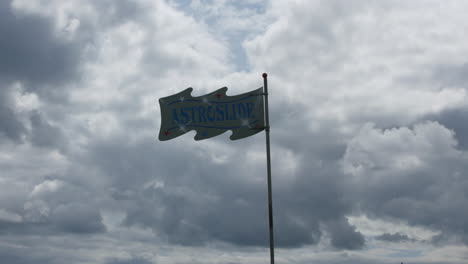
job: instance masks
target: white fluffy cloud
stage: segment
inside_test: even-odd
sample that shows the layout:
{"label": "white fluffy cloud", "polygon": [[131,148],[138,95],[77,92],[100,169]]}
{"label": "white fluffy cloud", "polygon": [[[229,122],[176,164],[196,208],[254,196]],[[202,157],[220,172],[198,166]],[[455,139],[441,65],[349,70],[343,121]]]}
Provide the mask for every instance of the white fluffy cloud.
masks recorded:
{"label": "white fluffy cloud", "polygon": [[309,105],[309,120],[329,120],[350,121],[355,124],[372,121],[384,126],[393,125],[405,125],[426,114],[441,111],[448,108],[455,108],[466,104],[466,92],[465,87],[436,78],[439,68],[448,65],[461,67],[466,61],[459,55],[466,52],[466,34],[461,33],[468,25],[462,10],[465,3],[458,1],[445,5],[440,5],[433,1],[414,1],[409,3],[400,1],[354,1],[350,2],[334,1],[273,1],[272,13],[276,14],[277,20],[269,26],[266,33],[244,43],[254,69],[258,71],[265,69],[278,81],[274,87],[287,95],[288,100]]}

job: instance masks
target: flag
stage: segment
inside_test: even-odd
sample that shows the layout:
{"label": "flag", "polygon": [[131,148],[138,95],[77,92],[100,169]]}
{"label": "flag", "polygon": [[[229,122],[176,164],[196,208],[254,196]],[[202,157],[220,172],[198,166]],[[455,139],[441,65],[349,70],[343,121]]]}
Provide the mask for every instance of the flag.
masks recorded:
{"label": "flag", "polygon": [[197,97],[191,97],[192,88],[188,88],[180,93],[158,99],[161,110],[161,124],[159,136],[159,140],[163,141],[172,139],[184,134],[192,130],[196,130],[195,140],[201,140],[213,137],[221,134],[228,130],[232,131],[231,140],[235,140],[247,137],[258,133],[264,129],[264,119],[263,88],[259,88],[250,92],[234,96],[226,96],[227,87],[223,87],[211,93]]}

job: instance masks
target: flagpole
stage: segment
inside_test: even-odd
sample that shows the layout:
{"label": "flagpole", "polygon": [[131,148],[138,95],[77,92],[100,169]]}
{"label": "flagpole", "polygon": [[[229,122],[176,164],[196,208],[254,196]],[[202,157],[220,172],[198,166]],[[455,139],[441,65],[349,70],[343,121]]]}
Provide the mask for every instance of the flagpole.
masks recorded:
{"label": "flagpole", "polygon": [[268,98],[268,94],[267,73],[263,73],[262,78],[263,76],[264,82],[264,88],[265,110],[265,126],[266,144],[267,166],[268,192],[268,198],[269,220],[269,231],[270,253],[270,264],[274,264],[274,242],[273,221],[273,217],[272,194],[271,171],[270,145],[270,134],[269,117]]}

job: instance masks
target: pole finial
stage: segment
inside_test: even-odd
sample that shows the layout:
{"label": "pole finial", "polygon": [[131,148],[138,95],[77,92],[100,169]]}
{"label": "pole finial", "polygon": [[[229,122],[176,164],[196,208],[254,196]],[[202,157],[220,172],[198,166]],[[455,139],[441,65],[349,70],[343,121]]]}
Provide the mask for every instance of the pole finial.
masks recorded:
{"label": "pole finial", "polygon": [[267,73],[263,73],[262,76],[263,78],[267,78],[268,74],[267,76]]}

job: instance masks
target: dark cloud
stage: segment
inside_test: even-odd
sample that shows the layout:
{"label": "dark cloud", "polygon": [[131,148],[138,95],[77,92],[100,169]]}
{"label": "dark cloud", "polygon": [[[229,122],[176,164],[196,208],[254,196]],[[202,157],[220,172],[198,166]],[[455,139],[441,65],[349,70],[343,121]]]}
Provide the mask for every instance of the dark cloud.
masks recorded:
{"label": "dark cloud", "polygon": [[364,237],[360,232],[356,231],[355,227],[351,226],[347,220],[342,218],[338,221],[330,221],[326,223],[328,229],[331,235],[331,243],[335,248],[353,250],[361,249],[365,246],[365,241]]}
{"label": "dark cloud", "polygon": [[18,142],[21,142],[21,137],[27,132],[25,127],[20,118],[14,110],[13,96],[11,87],[9,87],[9,84],[0,80],[0,136],[4,136],[11,140]]}
{"label": "dark cloud", "polygon": [[458,143],[458,147],[463,150],[468,150],[468,110],[463,108],[456,108],[454,109],[449,109],[436,114],[429,115],[424,117],[424,119],[436,121],[443,125],[449,129],[453,130]]}
{"label": "dark cloud", "polygon": [[374,237],[378,240],[390,242],[397,242],[395,243],[402,242],[411,242],[416,240],[412,239],[406,235],[401,233],[391,233],[393,234],[388,233],[384,233],[384,234]]}
{"label": "dark cloud", "polygon": [[101,233],[106,231],[106,229],[102,222],[102,218],[98,210],[90,206],[82,204],[71,204],[60,206],[54,209],[49,215],[45,215],[40,218],[30,219],[26,219],[20,222],[13,222],[0,220],[0,234],[21,235],[30,235],[34,234],[39,235],[52,235],[68,233],[69,234],[86,234]]}
{"label": "dark cloud", "polygon": [[63,135],[59,127],[50,124],[39,112],[35,111],[32,114],[30,118],[32,131],[31,132],[31,139],[32,143],[38,146],[45,147],[55,147],[62,148],[64,143]]}
{"label": "dark cloud", "polygon": [[[169,145],[159,144],[151,138],[134,145],[129,145],[124,143],[116,144],[112,141],[102,145],[96,145],[96,155],[93,159],[101,158],[97,164],[111,177],[115,191],[114,198],[127,203],[127,217],[125,221],[126,225],[140,225],[153,228],[156,233],[164,234],[169,242],[186,245],[200,245],[212,239],[222,240],[241,245],[266,245],[268,240],[265,226],[266,216],[264,212],[266,195],[263,186],[252,185],[236,180],[236,172],[220,165],[215,169],[210,169],[207,161],[184,151],[174,153]],[[156,183],[143,188],[144,184],[152,181],[165,183],[163,187],[158,187]],[[142,156],[151,157],[151,159],[141,159]]]}
{"label": "dark cloud", "polygon": [[4,263],[15,264],[29,264],[33,263],[38,264],[58,264],[61,262],[56,261],[53,256],[35,256],[30,253],[20,249],[4,248],[4,249],[0,247],[0,258]]}
{"label": "dark cloud", "polygon": [[51,177],[45,179],[34,186],[27,197],[24,198],[22,207],[18,208],[19,204],[11,208],[11,212],[15,212],[19,217],[15,220],[1,220],[0,223],[0,233],[14,235],[43,235],[45,236],[63,234],[89,234],[102,233],[107,231],[100,212],[99,206],[95,201],[96,197],[88,186],[81,186],[55,178]]}
{"label": "dark cloud", "polygon": [[455,88],[466,88],[468,84],[468,63],[466,60],[465,63],[451,64],[442,64],[434,66],[432,72],[433,81],[439,83],[442,88],[448,87]]}
{"label": "dark cloud", "polygon": [[106,262],[106,264],[152,264],[155,262],[152,262],[146,259],[137,257],[131,257],[133,258],[121,259],[111,259]]}
{"label": "dark cloud", "polygon": [[15,111],[6,105],[0,102],[0,134],[2,134],[8,138],[14,141],[19,142],[21,141],[21,137],[26,131],[26,130],[23,124],[19,119],[14,112]]}
{"label": "dark cloud", "polygon": [[[458,107],[454,106],[439,112],[426,115],[421,118],[423,120],[431,120],[436,121],[455,132],[455,136],[458,142],[458,147],[464,150],[468,149],[468,125],[468,111],[464,106]],[[463,89],[467,90],[468,86],[468,64],[467,62],[460,64],[449,64],[437,65],[433,67],[431,81],[438,84],[441,89],[447,88],[458,89]]]}
{"label": "dark cloud", "polygon": [[466,174],[467,168],[464,155],[456,149],[456,142],[448,129],[437,123],[426,122],[414,126],[411,130],[407,128],[396,128],[388,130],[370,129],[364,129],[356,139],[349,144],[344,163],[351,163],[356,170],[348,177],[350,194],[359,205],[359,209],[365,212],[368,216],[382,219],[403,221],[414,226],[423,226],[431,230],[439,231],[451,236],[458,237],[463,241],[467,241],[468,213],[461,209],[468,201],[465,194],[468,189],[468,183]]}
{"label": "dark cloud", "polygon": [[3,39],[0,43],[0,77],[6,80],[13,81],[17,80],[27,82],[28,88],[35,91],[44,84],[68,82],[76,76],[79,59],[79,47],[71,42],[67,42],[56,37],[53,31],[53,25],[50,19],[36,15],[14,14],[10,6],[10,1],[1,1],[0,6],[0,35]]}
{"label": "dark cloud", "polygon": [[[0,1],[0,53],[0,133],[8,138],[17,142],[21,141],[22,136],[27,133],[26,128],[14,108],[10,85],[17,81],[22,83],[25,91],[39,93],[45,99],[54,98],[65,91],[58,86],[77,78],[78,72],[80,47],[76,43],[59,39],[54,33],[51,19],[36,15],[16,14],[10,6],[11,1]],[[33,138],[40,144],[45,143],[43,135]]]}
{"label": "dark cloud", "polygon": [[78,234],[97,233],[106,231],[105,227],[102,222],[102,218],[98,210],[91,206],[82,204],[78,204],[73,204],[64,205],[60,206],[55,209],[51,218],[52,224],[57,227],[58,227],[60,231],[74,233]]}
{"label": "dark cloud", "polygon": [[[235,159],[231,162],[223,164],[215,164],[206,157],[214,154],[205,151],[197,155],[184,151],[180,145],[168,144],[149,138],[130,144],[118,138],[107,141],[94,142],[89,161],[99,167],[112,180],[113,198],[126,205],[127,215],[124,224],[129,225],[137,225],[151,228],[158,234],[164,234],[167,240],[175,244],[190,245],[202,245],[212,240],[219,240],[242,246],[268,246],[268,241],[266,187],[263,176],[267,172],[254,167],[249,169],[238,165],[249,161],[241,154],[247,149],[252,149],[252,142],[259,141],[257,137],[241,144],[230,157]],[[317,141],[317,151],[328,147],[326,159],[321,162],[300,163],[298,171],[293,175],[275,175],[275,170],[273,177],[292,177],[293,181],[286,186],[273,182],[274,194],[276,244],[280,247],[294,247],[318,243],[324,231],[332,236],[332,246],[341,249],[361,249],[364,244],[364,237],[352,227],[344,217],[352,211],[352,203],[346,200],[344,188],[340,183],[343,175],[336,163],[344,152],[344,147],[336,146],[326,146]],[[314,155],[306,145],[302,144],[301,155]],[[257,183],[245,180],[260,174],[263,180]],[[255,142],[254,147],[264,147]],[[152,157],[148,159],[140,157]]]}
{"label": "dark cloud", "polygon": [[[340,184],[342,175],[336,165],[330,162],[312,162],[309,159],[309,163],[303,167],[294,180],[294,184],[289,189],[282,189],[280,186],[275,193],[275,199],[277,211],[275,215],[278,225],[278,232],[277,239],[280,241],[284,239],[293,239],[288,246],[299,246],[302,244],[313,244],[317,243],[322,235],[321,225],[326,226],[325,230],[329,233],[332,240],[332,246],[342,249],[357,249],[362,247],[364,243],[362,235],[354,230],[347,221],[344,216],[352,210],[352,205],[345,197],[345,189]],[[295,238],[295,234],[300,235]]]}

